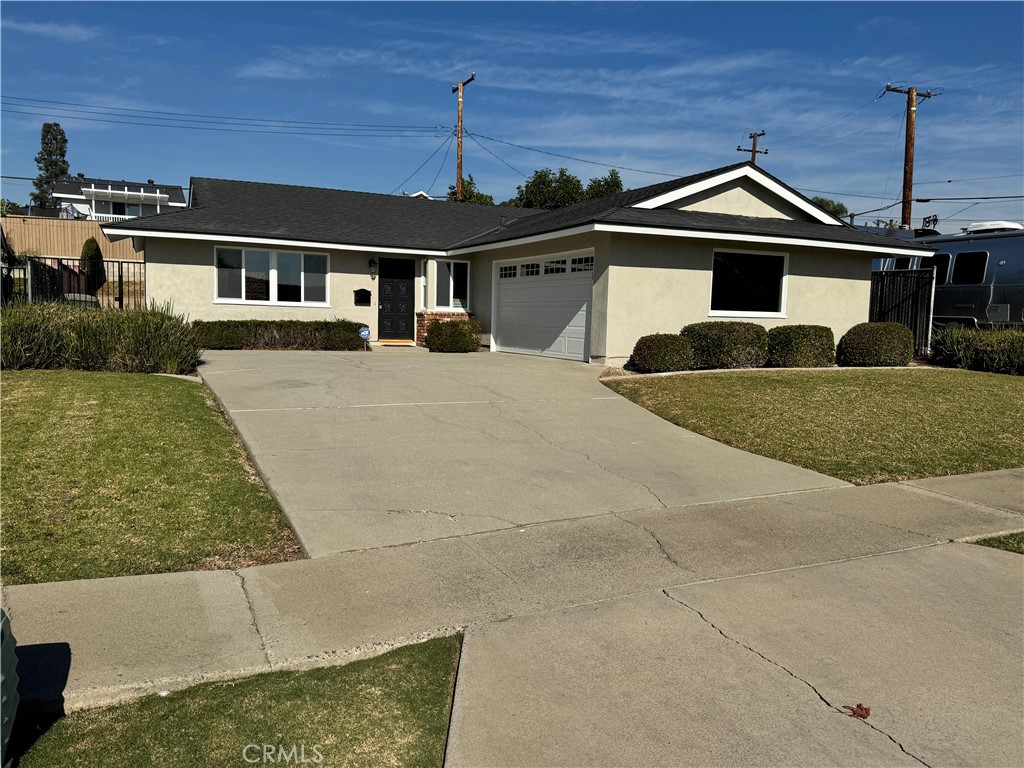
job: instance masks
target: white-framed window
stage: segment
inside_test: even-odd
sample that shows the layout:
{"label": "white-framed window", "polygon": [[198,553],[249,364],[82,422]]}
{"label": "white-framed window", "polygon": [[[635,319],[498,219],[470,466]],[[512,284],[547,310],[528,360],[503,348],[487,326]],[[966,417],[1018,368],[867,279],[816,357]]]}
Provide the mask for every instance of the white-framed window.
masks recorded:
{"label": "white-framed window", "polygon": [[594,271],[594,256],[587,256],[585,257],[576,257],[571,259],[571,272],[575,273],[580,272],[590,272]]}
{"label": "white-framed window", "polygon": [[435,307],[439,309],[459,309],[466,310],[469,306],[469,261],[438,260],[436,264],[435,285]]}
{"label": "white-framed window", "polygon": [[559,260],[550,260],[544,262],[544,273],[545,275],[549,274],[564,273],[566,272],[566,259],[561,259]]}
{"label": "white-framed window", "polygon": [[539,263],[526,263],[521,266],[521,273],[523,277],[535,276],[539,276],[541,267]]}
{"label": "white-framed window", "polygon": [[504,279],[515,278],[517,275],[517,265],[504,265],[499,267],[499,279]]}
{"label": "white-framed window", "polygon": [[328,303],[327,279],[329,260],[328,254],[244,248],[217,247],[215,259],[215,301],[229,303],[264,304],[311,304],[322,305]]}
{"label": "white-framed window", "polygon": [[786,284],[788,271],[788,254],[734,251],[715,251],[713,256],[710,316],[780,317],[785,315]]}

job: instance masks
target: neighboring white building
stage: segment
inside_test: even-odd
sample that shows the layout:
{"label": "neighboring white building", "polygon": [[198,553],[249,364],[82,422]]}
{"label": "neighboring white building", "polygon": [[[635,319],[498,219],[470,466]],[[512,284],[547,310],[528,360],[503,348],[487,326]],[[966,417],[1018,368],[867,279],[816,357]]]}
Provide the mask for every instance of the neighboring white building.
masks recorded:
{"label": "neighboring white building", "polygon": [[116,222],[186,208],[186,202],[183,187],[173,185],[158,185],[152,179],[144,183],[118,180],[87,178],[81,173],[76,177],[66,177],[57,181],[54,186],[53,197],[61,203],[60,218],[89,220],[105,222]]}

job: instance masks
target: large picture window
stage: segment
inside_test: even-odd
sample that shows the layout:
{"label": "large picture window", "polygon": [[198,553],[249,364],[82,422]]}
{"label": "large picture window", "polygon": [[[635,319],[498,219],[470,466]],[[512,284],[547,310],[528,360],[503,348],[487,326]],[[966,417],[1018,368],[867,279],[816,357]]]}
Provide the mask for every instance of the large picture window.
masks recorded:
{"label": "large picture window", "polygon": [[784,310],[784,285],[786,274],[786,255],[777,254],[716,252],[713,258],[711,306],[711,314],[734,315],[751,315],[782,314]]}
{"label": "large picture window", "polygon": [[216,300],[251,303],[296,304],[322,304],[327,302],[328,255],[324,254],[228,248],[217,248],[216,253]]}
{"label": "large picture window", "polygon": [[435,307],[441,309],[467,309],[469,305],[468,299],[469,287],[469,262],[450,261],[438,260],[436,266]]}

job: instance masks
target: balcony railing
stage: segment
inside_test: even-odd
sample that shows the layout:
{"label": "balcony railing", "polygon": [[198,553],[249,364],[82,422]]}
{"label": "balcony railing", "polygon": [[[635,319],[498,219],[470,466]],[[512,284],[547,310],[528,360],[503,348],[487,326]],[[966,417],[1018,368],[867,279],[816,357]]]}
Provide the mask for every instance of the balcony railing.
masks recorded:
{"label": "balcony railing", "polygon": [[118,222],[137,218],[136,216],[118,215],[94,213],[90,216],[92,220],[111,223],[112,222]]}

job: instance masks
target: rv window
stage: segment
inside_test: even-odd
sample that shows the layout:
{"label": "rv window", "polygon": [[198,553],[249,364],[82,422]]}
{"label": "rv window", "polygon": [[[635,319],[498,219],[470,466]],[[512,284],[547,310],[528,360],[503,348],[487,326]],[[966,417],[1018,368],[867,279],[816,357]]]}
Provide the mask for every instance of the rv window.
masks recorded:
{"label": "rv window", "polygon": [[920,261],[920,268],[925,269],[935,267],[935,285],[942,285],[946,283],[947,279],[950,260],[950,254],[946,253],[940,253],[933,256],[926,257],[922,257]]}
{"label": "rv window", "polygon": [[908,270],[910,267],[910,257],[900,257],[895,259],[894,270]]}
{"label": "rv window", "polygon": [[953,265],[951,282],[955,285],[970,285],[982,283],[985,275],[988,252],[963,252],[956,255]]}

